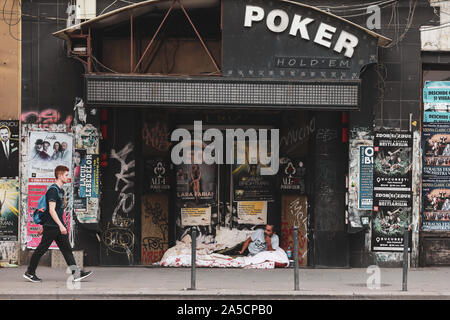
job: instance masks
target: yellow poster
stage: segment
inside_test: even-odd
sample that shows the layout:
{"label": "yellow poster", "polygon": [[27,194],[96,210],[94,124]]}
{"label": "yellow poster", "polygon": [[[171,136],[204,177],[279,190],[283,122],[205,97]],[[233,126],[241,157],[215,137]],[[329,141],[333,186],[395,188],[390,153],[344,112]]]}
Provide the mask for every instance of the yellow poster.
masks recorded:
{"label": "yellow poster", "polygon": [[241,224],[246,224],[261,225],[267,223],[267,201],[237,201],[238,223]]}
{"label": "yellow poster", "polygon": [[182,225],[183,227],[190,226],[207,226],[211,224],[211,207],[197,207],[195,208],[181,208],[181,215]]}

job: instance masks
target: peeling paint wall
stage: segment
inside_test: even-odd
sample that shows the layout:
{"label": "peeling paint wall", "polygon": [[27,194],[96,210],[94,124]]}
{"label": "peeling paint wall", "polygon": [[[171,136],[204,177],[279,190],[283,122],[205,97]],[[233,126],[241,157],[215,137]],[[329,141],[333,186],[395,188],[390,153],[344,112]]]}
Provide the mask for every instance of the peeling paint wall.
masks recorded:
{"label": "peeling paint wall", "polygon": [[424,26],[420,28],[420,33],[421,45],[422,51],[450,51],[450,25],[447,24],[450,22],[450,2],[432,0],[431,4],[435,9],[439,9],[440,26]]}
{"label": "peeling paint wall", "polygon": [[412,251],[410,257],[410,265],[413,267],[418,267],[419,263],[419,240],[420,220],[421,198],[421,187],[422,165],[422,156],[421,139],[421,135],[419,130],[413,132],[413,151],[412,194],[413,205],[412,216]]}

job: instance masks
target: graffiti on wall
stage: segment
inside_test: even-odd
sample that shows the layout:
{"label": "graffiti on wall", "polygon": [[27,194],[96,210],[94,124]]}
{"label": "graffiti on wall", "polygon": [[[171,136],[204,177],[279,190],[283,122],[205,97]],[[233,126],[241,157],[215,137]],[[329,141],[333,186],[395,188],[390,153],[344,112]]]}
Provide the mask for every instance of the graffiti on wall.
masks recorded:
{"label": "graffiti on wall", "polygon": [[152,112],[145,112],[143,118],[142,140],[143,142],[143,155],[159,155],[163,154],[168,153],[171,144],[169,137],[168,118],[167,114],[161,113],[156,114]]}
{"label": "graffiti on wall", "polygon": [[66,126],[66,128],[70,128],[73,119],[73,115],[69,115],[65,118],[62,117],[60,112],[56,109],[49,108],[41,111],[37,111],[39,110],[25,112],[21,114],[21,121],[24,123],[28,123],[38,125],[42,128],[49,128],[49,125],[62,124]]}
{"label": "graffiti on wall", "polygon": [[168,248],[168,195],[162,194],[153,194],[143,197],[142,202],[142,207],[143,211],[142,218],[142,264],[150,264],[160,260]]}
{"label": "graffiti on wall", "polygon": [[135,236],[133,232],[134,221],[133,210],[135,207],[134,180],[135,174],[135,160],[129,160],[130,155],[134,149],[134,144],[130,142],[118,152],[114,149],[111,150],[110,158],[119,162],[120,166],[119,172],[115,174],[115,181],[114,190],[117,194],[117,198],[112,215],[111,222],[108,222],[102,235],[102,239],[107,249],[117,253],[126,253],[130,264],[133,263],[133,252],[135,241]]}
{"label": "graffiti on wall", "polygon": [[284,250],[287,250],[289,246],[293,252],[294,248],[294,234],[293,227],[298,226],[298,250],[299,265],[303,266],[307,266],[307,257],[308,245],[307,241],[308,233],[307,199],[306,196],[290,195],[282,195],[282,213],[281,246]]}

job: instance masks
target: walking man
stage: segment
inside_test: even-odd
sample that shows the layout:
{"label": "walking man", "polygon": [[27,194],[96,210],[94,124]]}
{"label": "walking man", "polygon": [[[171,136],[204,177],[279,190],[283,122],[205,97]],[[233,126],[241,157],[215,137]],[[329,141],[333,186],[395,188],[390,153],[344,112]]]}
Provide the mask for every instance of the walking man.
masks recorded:
{"label": "walking man", "polygon": [[47,218],[43,226],[43,233],[41,241],[32,256],[27,270],[23,277],[32,282],[39,282],[42,280],[36,276],[35,272],[40,259],[49,248],[53,241],[55,241],[64,257],[67,264],[71,269],[74,277],[74,281],[80,281],[92,274],[91,271],[84,271],[79,269],[76,264],[69,241],[67,229],[63,223],[64,203],[64,194],[63,185],[69,182],[69,169],[64,166],[56,166],[55,173],[56,183],[47,190],[46,196],[48,212],[47,213]]}

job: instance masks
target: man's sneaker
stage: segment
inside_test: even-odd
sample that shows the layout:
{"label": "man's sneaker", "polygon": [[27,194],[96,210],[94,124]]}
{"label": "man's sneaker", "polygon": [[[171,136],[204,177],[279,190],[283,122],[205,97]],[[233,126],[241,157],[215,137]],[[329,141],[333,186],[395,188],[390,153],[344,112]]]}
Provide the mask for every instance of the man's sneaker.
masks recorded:
{"label": "man's sneaker", "polygon": [[41,279],[39,278],[34,274],[30,274],[29,272],[24,272],[26,273],[22,276],[26,279],[34,283],[41,282]]}
{"label": "man's sneaker", "polygon": [[94,272],[90,271],[80,271],[79,275],[74,274],[74,279],[73,281],[77,282],[82,280],[90,276]]}

